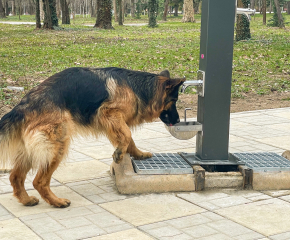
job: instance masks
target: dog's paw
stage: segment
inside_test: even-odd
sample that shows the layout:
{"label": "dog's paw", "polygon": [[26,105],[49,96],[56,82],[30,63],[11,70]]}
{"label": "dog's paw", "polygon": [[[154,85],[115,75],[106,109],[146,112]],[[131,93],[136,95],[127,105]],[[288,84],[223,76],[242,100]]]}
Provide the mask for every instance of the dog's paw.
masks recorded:
{"label": "dog's paw", "polygon": [[62,198],[59,198],[58,201],[53,203],[52,205],[59,208],[64,208],[69,207],[71,203],[70,200]]}
{"label": "dog's paw", "polygon": [[139,160],[148,159],[146,158],[151,158],[153,156],[152,153],[148,152],[142,152],[142,154],[136,156],[132,156],[135,158],[133,159]]}
{"label": "dog's paw", "polygon": [[39,199],[33,196],[29,196],[29,200],[24,203],[23,204],[23,205],[28,206],[34,206],[38,204],[39,203]]}
{"label": "dog's paw", "polygon": [[123,159],[123,155],[124,155],[120,149],[118,148],[114,151],[113,155],[113,159],[117,164],[121,162]]}
{"label": "dog's paw", "polygon": [[287,159],[290,160],[290,151],[289,150],[285,150],[287,151],[283,152],[282,156]]}

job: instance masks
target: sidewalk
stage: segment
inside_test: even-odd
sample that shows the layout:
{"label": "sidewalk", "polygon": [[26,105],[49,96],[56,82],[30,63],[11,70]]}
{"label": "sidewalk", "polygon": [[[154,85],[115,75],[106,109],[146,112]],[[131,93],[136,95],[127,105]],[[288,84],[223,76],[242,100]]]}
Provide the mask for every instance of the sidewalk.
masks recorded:
{"label": "sidewalk", "polygon": [[[119,195],[109,174],[109,167],[112,161],[111,156],[114,150],[107,139],[101,138],[97,140],[80,138],[75,140],[71,147],[66,163],[59,167],[51,182],[52,190],[57,196],[71,200],[71,206],[65,209],[58,209],[50,206],[42,200],[32,186],[32,181],[35,173],[29,174],[25,184],[29,194],[40,198],[39,205],[32,207],[24,207],[13,197],[8,174],[0,174],[0,239],[22,239],[32,240],[36,239],[59,240],[63,239],[122,240],[172,239],[181,240],[191,239],[210,240],[220,240],[234,239],[238,240],[269,239],[277,240],[290,239],[290,190],[276,191],[247,191],[231,189],[188,193],[175,193],[132,195]],[[230,141],[230,152],[253,152],[264,151],[275,152],[281,155],[286,149],[290,150],[290,108],[275,109],[236,113],[231,114]],[[161,122],[157,122],[145,125],[133,133],[133,138],[140,149],[155,152],[195,152],[195,138],[185,141],[177,140],[170,135]]]}

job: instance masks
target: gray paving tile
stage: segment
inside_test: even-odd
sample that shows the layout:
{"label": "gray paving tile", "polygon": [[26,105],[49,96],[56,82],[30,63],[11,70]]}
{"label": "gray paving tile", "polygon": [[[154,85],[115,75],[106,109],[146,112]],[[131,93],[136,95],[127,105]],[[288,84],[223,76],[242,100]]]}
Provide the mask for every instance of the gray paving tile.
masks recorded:
{"label": "gray paving tile", "polygon": [[41,218],[25,221],[23,221],[26,225],[30,227],[33,231],[40,235],[43,233],[47,233],[54,232],[58,230],[62,230],[65,229],[61,224],[50,217],[44,217],[46,218]]}
{"label": "gray paving tile", "polygon": [[84,226],[71,229],[62,230],[55,232],[61,239],[66,240],[74,240],[87,238],[101,235],[106,234],[106,232],[100,228],[95,225],[87,225],[89,226]]}
{"label": "gray paving tile", "polygon": [[210,227],[206,225],[200,225],[198,226],[194,226],[187,228],[183,229],[184,232],[191,236],[195,238],[200,238],[208,236],[219,233],[219,231],[215,230],[216,229]]}
{"label": "gray paving tile", "polygon": [[92,223],[90,221],[83,217],[72,217],[71,218],[61,219],[57,221],[60,223],[65,227],[68,228],[73,228],[82,226],[91,225]]}
{"label": "gray paving tile", "polygon": [[289,240],[290,238],[290,232],[285,232],[283,233],[278,234],[270,236],[269,237],[270,239],[277,240]]}
{"label": "gray paving tile", "polygon": [[168,225],[164,222],[156,222],[158,223],[153,223],[140,226],[138,228],[145,231],[156,228],[159,228],[167,226]]}
{"label": "gray paving tile", "polygon": [[234,237],[235,240],[256,240],[260,239],[264,237],[263,235],[256,232],[249,232],[251,233],[244,234]]}
{"label": "gray paving tile", "polygon": [[217,234],[215,234],[208,236],[200,238],[198,239],[201,240],[230,240],[234,239],[226,235],[219,233]]}
{"label": "gray paving tile", "polygon": [[70,186],[70,188],[81,195],[86,197],[87,196],[98,194],[105,193],[105,191],[97,186],[91,183],[87,183],[87,184],[78,185],[74,186]]}
{"label": "gray paving tile", "polygon": [[52,232],[48,233],[42,233],[41,236],[43,240],[62,240],[62,238],[61,238],[54,233]]}
{"label": "gray paving tile", "polygon": [[164,222],[175,227],[176,228],[180,229],[185,228],[196,225],[200,225],[206,223],[211,222],[212,220],[208,218],[201,214],[197,214],[189,216],[174,219],[166,221]]}
{"label": "gray paving tile", "polygon": [[228,220],[224,219],[226,220],[222,220],[214,222],[208,223],[207,226],[209,226],[214,229],[215,229],[220,232],[231,237],[235,237],[236,236],[246,234],[254,232],[253,231],[243,226],[232,221]]}
{"label": "gray paving tile", "polygon": [[148,230],[147,232],[151,235],[159,239],[163,237],[171,237],[173,236],[182,234],[183,232],[171,226],[166,226],[164,227],[156,228]]}
{"label": "gray paving tile", "polygon": [[93,212],[88,209],[84,207],[77,207],[75,208],[71,208],[63,209],[63,211],[58,211],[48,212],[47,214],[52,218],[56,220],[65,219],[74,217],[85,216],[91,214],[93,214]]}
{"label": "gray paving tile", "polygon": [[119,218],[112,214],[108,212],[100,212],[102,213],[91,214],[93,215],[88,215],[85,217],[93,223],[100,227],[104,228],[106,227],[119,225],[125,223],[125,222],[119,219]]}

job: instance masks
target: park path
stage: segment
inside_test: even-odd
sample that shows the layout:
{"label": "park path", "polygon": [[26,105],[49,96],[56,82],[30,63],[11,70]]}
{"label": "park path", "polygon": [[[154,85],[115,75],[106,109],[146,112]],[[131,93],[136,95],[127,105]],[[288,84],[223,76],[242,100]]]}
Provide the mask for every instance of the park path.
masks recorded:
{"label": "park path", "polygon": [[[278,191],[262,191],[236,190],[232,189],[197,192],[155,194],[123,195],[117,192],[114,182],[109,173],[113,148],[107,139],[101,138],[97,140],[91,138],[85,139],[81,138],[75,140],[71,147],[67,162],[54,173],[51,185],[53,190],[58,196],[70,199],[72,203],[68,209],[57,209],[50,206],[41,199],[39,205],[32,207],[24,207],[13,197],[8,174],[0,174],[0,233],[1,239],[41,239],[70,240],[74,239],[109,240],[122,239],[126,240],[173,239],[180,240],[184,239],[217,240],[234,239],[238,240],[247,239],[272,240],[290,239],[290,190]],[[230,152],[253,152],[270,151],[280,154],[285,150],[290,148],[290,108],[275,109],[235,113],[231,114],[230,139]],[[195,138],[185,141],[181,141],[174,138],[168,133],[161,122],[146,124],[140,129],[134,132],[133,137],[136,143],[141,149],[153,152],[191,152],[195,150]],[[31,195],[38,195],[32,186],[33,173],[30,173],[25,183],[26,187]]]}

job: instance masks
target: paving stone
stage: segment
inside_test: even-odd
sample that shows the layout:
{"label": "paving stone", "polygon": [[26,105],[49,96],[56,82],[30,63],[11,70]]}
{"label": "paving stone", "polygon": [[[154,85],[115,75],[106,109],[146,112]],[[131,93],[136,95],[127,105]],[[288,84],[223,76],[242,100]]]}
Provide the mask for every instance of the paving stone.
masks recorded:
{"label": "paving stone", "polygon": [[6,221],[4,220],[14,219],[15,217],[13,215],[9,214],[8,215],[0,216],[0,221]]}
{"label": "paving stone", "polygon": [[48,215],[54,219],[57,220],[70,218],[84,216],[88,215],[93,214],[93,211],[84,207],[78,207],[76,208],[70,207],[68,208],[61,210],[63,211],[58,211],[48,212],[47,215]]}
{"label": "paving stone", "polygon": [[216,191],[205,191],[205,192],[187,193],[177,194],[177,196],[193,203],[207,202],[211,200],[223,198],[230,196],[227,194]]}
{"label": "paving stone", "polygon": [[30,229],[18,219],[14,218],[16,219],[12,219],[3,221],[0,222],[0,236],[1,240],[12,240],[10,239],[17,240],[37,240],[41,239]]}
{"label": "paving stone", "polygon": [[[166,194],[150,194],[118,201],[101,204],[99,205],[106,209],[115,215],[131,223],[136,226],[138,226],[170,219],[200,213],[205,211],[205,210],[172,195]],[[132,208],[135,211],[132,215]]]}
{"label": "paving stone", "polygon": [[187,228],[183,229],[184,232],[195,238],[200,238],[212,235],[218,233],[218,231],[208,226],[204,225],[200,225],[198,226],[194,226]]}
{"label": "paving stone", "polygon": [[109,202],[98,195],[93,195],[85,197],[92,202],[96,204],[98,204],[107,202]]}
{"label": "paving stone", "polygon": [[219,234],[216,234],[200,238],[198,239],[201,240],[231,240],[233,239],[223,234],[217,233]]}
{"label": "paving stone", "polygon": [[52,232],[48,233],[42,233],[41,236],[43,240],[63,240],[61,238],[54,233]]}
{"label": "paving stone", "polygon": [[289,203],[276,198],[272,199],[266,200],[245,204],[216,210],[217,213],[240,224],[266,236],[273,235],[284,232],[290,231],[290,224],[289,220],[290,210],[290,203]]}
{"label": "paving stone", "polygon": [[259,139],[257,140],[260,142],[274,146],[278,148],[289,149],[290,149],[290,137],[289,135],[287,136],[283,136],[271,137]]}
{"label": "paving stone", "polygon": [[91,222],[85,218],[83,217],[70,217],[72,218],[68,218],[59,220],[57,221],[62,224],[64,227],[69,228],[73,228],[82,226],[91,225]]}
{"label": "paving stone", "polygon": [[117,189],[115,184],[109,184],[107,185],[102,185],[98,187],[106,192],[117,192]]}
{"label": "paving stone", "polygon": [[116,192],[111,192],[107,193],[99,194],[99,196],[108,202],[113,201],[120,200],[128,198],[128,196],[126,195],[122,195]]}
{"label": "paving stone", "polygon": [[[11,195],[13,194],[4,194],[0,195],[0,203],[13,214],[17,217],[42,213],[56,211],[62,211],[65,209],[60,209],[52,207],[43,200],[41,198],[36,190],[31,190],[27,193],[32,196],[36,196],[40,201],[38,205],[31,207],[24,206],[20,203],[18,202],[16,198]],[[64,186],[60,186],[58,187],[52,187],[51,189],[58,197],[62,198],[66,198],[70,200],[71,204],[70,208],[78,207],[80,206],[91,205],[92,203],[86,199],[82,197],[68,188]]]}
{"label": "paving stone", "polygon": [[254,240],[258,239],[257,240],[262,238],[264,237],[263,235],[252,231],[252,232],[245,234],[237,236],[234,237],[235,240]]}
{"label": "paving stone", "polygon": [[65,166],[60,166],[53,175],[53,179],[54,178],[60,182],[65,183],[76,181],[92,179],[98,177],[107,177],[109,174],[109,168],[107,165],[96,160],[91,161],[79,162],[65,164]]}
{"label": "paving stone", "polygon": [[35,232],[38,234],[44,233],[55,232],[55,231],[65,229],[61,224],[50,217],[44,217],[46,218],[41,218],[32,220],[24,221],[24,223],[28,226]]}
{"label": "paving stone", "polygon": [[289,240],[290,238],[290,231],[288,232],[286,232],[275,235],[270,236],[269,238],[273,240]]}
{"label": "paving stone", "polygon": [[146,231],[151,235],[159,239],[163,237],[171,237],[173,236],[182,234],[182,232],[175,228],[171,226],[167,226],[165,227],[157,228]]}
{"label": "paving stone", "polygon": [[110,213],[106,211],[103,212],[94,214],[86,216],[86,218],[92,222],[93,223],[103,228],[106,227],[119,225],[125,223],[125,222],[121,220],[117,217]]}
{"label": "paving stone", "polygon": [[208,211],[208,212],[201,213],[201,215],[206,217],[207,218],[212,220],[213,221],[223,220],[225,218],[215,213],[211,212]]}
{"label": "paving stone", "polygon": [[78,227],[72,229],[68,229],[55,232],[56,234],[64,240],[74,240],[87,238],[101,235],[106,234],[106,232],[100,228],[94,225],[90,225],[86,226]]}
{"label": "paving stone", "polygon": [[99,187],[98,187],[91,183],[86,183],[88,184],[84,184],[75,186],[71,186],[71,190],[72,189],[77,192],[77,193],[86,197],[92,195],[103,193],[105,193],[105,191]]}
{"label": "paving stone", "polygon": [[97,205],[89,205],[85,207],[94,213],[98,213],[105,212],[105,210],[99,206]]}
{"label": "paving stone", "polygon": [[169,225],[164,222],[157,222],[155,223],[149,224],[137,227],[140,229],[146,231],[151,229],[165,227]]}
{"label": "paving stone", "polygon": [[278,197],[288,195],[290,195],[290,190],[278,190],[273,191],[263,191],[264,193],[272,197]]}
{"label": "paving stone", "polygon": [[197,214],[189,216],[174,219],[168,220],[164,222],[179,229],[185,228],[196,225],[200,225],[206,223],[211,222],[212,220],[206,217],[201,214]]}
{"label": "paving stone", "polygon": [[215,229],[220,232],[231,237],[233,237],[244,234],[252,233],[253,231],[243,226],[232,221],[228,220],[224,219],[226,220],[222,220],[209,223],[207,225],[214,229]]}
{"label": "paving stone", "polygon": [[103,159],[112,157],[113,152],[115,151],[114,147],[110,146],[112,145],[104,145],[99,146],[85,147],[75,147],[74,149],[79,152],[87,155],[95,159]]}
{"label": "paving stone", "polygon": [[115,184],[114,179],[113,181],[112,177],[109,176],[109,177],[98,178],[90,180],[87,180],[97,186],[107,185],[111,184]]}
{"label": "paving stone", "polygon": [[238,205],[247,203],[251,202],[251,201],[243,197],[237,196],[228,196],[230,197],[220,198],[222,199],[217,199],[209,201],[208,202],[221,208],[223,208]]}
{"label": "paving stone", "polygon": [[129,229],[131,230],[127,230],[114,233],[101,236],[97,237],[90,238],[89,240],[152,240],[154,239],[149,236],[136,229]]}
{"label": "paving stone", "polygon": [[134,228],[133,227],[133,226],[127,223],[122,223],[124,224],[119,225],[104,227],[102,228],[108,233],[112,233],[126,230]]}
{"label": "paving stone", "polygon": [[287,196],[278,197],[281,199],[285,201],[290,202],[290,195],[285,195]]}

